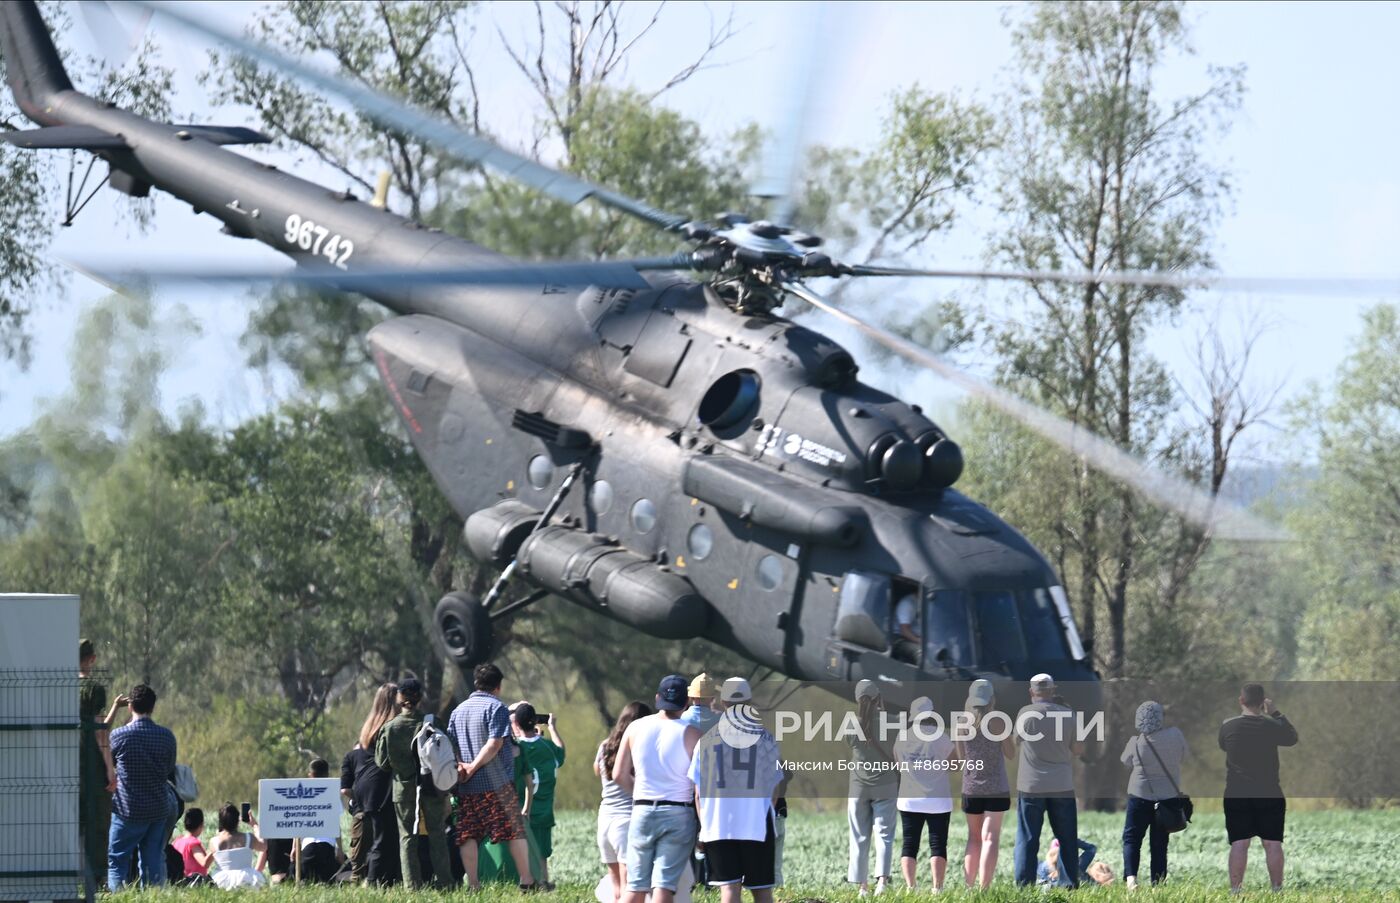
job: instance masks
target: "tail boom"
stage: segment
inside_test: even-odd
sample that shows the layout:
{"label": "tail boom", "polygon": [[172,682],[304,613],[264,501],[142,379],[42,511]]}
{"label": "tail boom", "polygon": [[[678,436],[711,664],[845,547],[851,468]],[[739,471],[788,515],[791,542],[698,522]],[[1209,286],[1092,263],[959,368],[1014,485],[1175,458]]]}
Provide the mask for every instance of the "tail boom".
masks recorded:
{"label": "tail boom", "polygon": [[[224,127],[184,126],[156,122],[97,100],[74,89],[33,0],[9,0],[0,4],[0,26],[9,83],[24,114],[43,129],[3,133],[11,144],[36,148],[68,147],[89,150],[110,163],[115,188],[141,197],[153,186],[222,221],[226,233],[259,241],[293,258],[300,265],[323,268],[418,266],[430,258],[439,267],[447,258],[459,265],[501,266],[507,257],[362,202],[348,191],[336,192],[225,149],[220,144],[246,142],[255,132]],[[375,292],[372,296],[396,311],[446,313],[407,292]]]}

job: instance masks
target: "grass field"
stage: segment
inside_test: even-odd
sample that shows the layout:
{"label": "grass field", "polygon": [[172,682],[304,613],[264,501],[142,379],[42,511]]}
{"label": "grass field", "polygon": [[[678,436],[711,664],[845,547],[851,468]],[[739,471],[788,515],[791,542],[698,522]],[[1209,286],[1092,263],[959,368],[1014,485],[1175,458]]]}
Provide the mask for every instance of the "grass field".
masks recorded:
{"label": "grass field", "polygon": [[[1330,811],[1290,813],[1287,838],[1287,887],[1282,898],[1300,901],[1400,901],[1400,810],[1360,812]],[[1229,899],[1225,867],[1226,842],[1222,815],[1201,812],[1186,832],[1172,839],[1169,883],[1161,888],[1143,888],[1130,897],[1121,881],[1110,887],[1090,886],[1075,892],[1016,888],[1009,881],[1014,822],[1005,825],[998,883],[987,893],[973,893],[952,880],[941,899],[1000,903],[1013,900],[1108,901],[1145,899],[1157,903]],[[822,901],[856,903],[855,889],[843,883],[847,853],[844,815],[795,813],[789,821],[785,863],[786,886],[777,894],[780,901]],[[559,813],[552,866],[557,892],[537,898],[555,903],[590,903],[601,871],[594,842],[594,814],[586,811]],[[271,894],[288,903],[403,903],[441,899],[512,903],[522,898],[512,886],[490,886],[478,894],[369,889],[283,886],[269,890],[236,892],[234,897],[258,898]],[[1121,874],[1121,814],[1082,813],[1080,835],[1098,845],[1101,857]],[[1247,876],[1246,897],[1272,901],[1260,849],[1256,845]],[[156,896],[186,903],[236,903],[227,893],[213,889],[160,891]],[[930,897],[926,866],[921,867],[919,888],[915,892],[896,891],[883,898],[893,903],[909,903]],[[964,822],[955,814],[949,848],[955,855],[965,840]],[[696,893],[696,901],[718,901],[717,895]]]}

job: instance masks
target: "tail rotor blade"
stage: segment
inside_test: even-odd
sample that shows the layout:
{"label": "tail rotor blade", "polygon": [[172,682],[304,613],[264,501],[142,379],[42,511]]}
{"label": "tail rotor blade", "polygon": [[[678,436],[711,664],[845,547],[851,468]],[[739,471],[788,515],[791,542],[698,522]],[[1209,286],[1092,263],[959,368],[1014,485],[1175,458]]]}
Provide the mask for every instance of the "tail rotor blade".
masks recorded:
{"label": "tail rotor blade", "polygon": [[1045,439],[1111,477],[1127,485],[1160,506],[1220,538],[1247,541],[1280,541],[1290,538],[1284,530],[1206,492],[1186,480],[1153,467],[1083,427],[1032,404],[1010,392],[951,365],[928,350],[841,309],[800,283],[787,283],[783,288],[820,310],[849,325],[912,362],[932,370],[955,385],[1012,418]]}

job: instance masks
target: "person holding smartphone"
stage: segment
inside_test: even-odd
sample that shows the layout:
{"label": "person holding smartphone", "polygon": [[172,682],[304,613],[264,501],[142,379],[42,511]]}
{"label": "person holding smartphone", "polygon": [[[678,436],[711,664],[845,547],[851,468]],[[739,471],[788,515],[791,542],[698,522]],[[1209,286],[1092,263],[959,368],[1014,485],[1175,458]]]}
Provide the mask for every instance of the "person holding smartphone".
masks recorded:
{"label": "person holding smartphone", "polygon": [[[554,713],[538,713],[529,702],[523,701],[511,707],[513,731],[518,750],[515,760],[514,782],[518,797],[522,800],[522,813],[538,846],[541,860],[541,874],[537,876],[545,890],[550,889],[548,863],[553,851],[552,839],[555,822],[554,797],[558,769],[563,766],[565,755],[564,742],[558,731]],[[537,725],[544,721],[549,737],[544,736]]]}
{"label": "person holding smartphone", "polygon": [[[257,832],[257,823],[252,814],[250,804],[244,803],[241,811],[231,802],[226,802],[218,812],[218,832],[211,841],[209,850],[217,867],[212,876],[213,883],[222,889],[231,890],[243,887],[263,887],[268,879],[254,866],[254,852],[266,854],[267,846]],[[240,819],[253,829],[251,834],[245,833],[240,829]]]}
{"label": "person holding smartphone", "polygon": [[116,772],[109,741],[111,725],[119,708],[129,705],[129,696],[119,693],[108,708],[107,685],[94,674],[98,658],[95,645],[90,639],[80,639],[79,658],[79,712],[81,725],[79,803],[79,825],[86,865],[95,883],[105,880],[108,866],[108,845],[112,808],[112,794],[116,788]]}

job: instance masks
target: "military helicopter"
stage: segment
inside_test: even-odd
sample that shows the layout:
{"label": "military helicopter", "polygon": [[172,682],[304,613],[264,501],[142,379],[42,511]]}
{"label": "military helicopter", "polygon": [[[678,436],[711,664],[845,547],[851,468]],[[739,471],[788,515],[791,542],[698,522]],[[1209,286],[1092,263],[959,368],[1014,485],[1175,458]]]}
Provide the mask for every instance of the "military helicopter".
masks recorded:
{"label": "military helicopter", "polygon": [[[828,302],[804,283],[816,277],[959,276],[1197,284],[1204,278],[1170,274],[976,273],[846,265],[820,251],[821,239],[786,225],[727,214],[709,222],[671,214],[527,159],[402,104],[162,6],[162,14],[357,106],[382,122],[572,204],[588,199],[631,214],[692,245],[671,258],[527,265],[224,148],[269,140],[247,128],[153,122],[75,91],[34,2],[0,4],[7,77],[21,109],[39,128],[0,135],[19,147],[81,149],[108,162],[110,187],[137,197],[159,188],[222,221],[224,233],[264,243],[296,261],[289,273],[201,270],[184,275],[208,282],[276,279],[363,293],[396,314],[367,334],[377,372],[416,450],[457,512],[472,556],[503,570],[485,598],[453,591],[435,608],[440,640],[455,663],[466,669],[491,655],[494,624],[551,594],[662,639],[706,638],[799,681],[877,679],[895,684],[983,676],[1020,681],[1047,670],[1063,681],[1097,681],[1061,581],[1043,555],[1009,524],[953,488],[965,466],[960,446],[918,408],[860,382],[856,359],[836,342],[775,312],[792,297],[816,306],[979,396],[1046,437],[1217,535],[1269,539],[1269,529],[1175,477],[1157,472],[1102,439],[950,366],[945,360]],[[907,634],[896,624],[895,611],[907,599],[914,609]]]}

